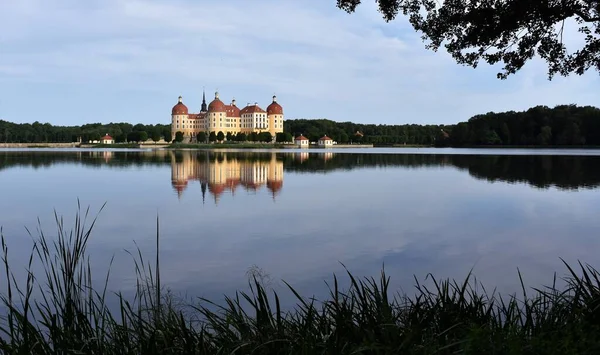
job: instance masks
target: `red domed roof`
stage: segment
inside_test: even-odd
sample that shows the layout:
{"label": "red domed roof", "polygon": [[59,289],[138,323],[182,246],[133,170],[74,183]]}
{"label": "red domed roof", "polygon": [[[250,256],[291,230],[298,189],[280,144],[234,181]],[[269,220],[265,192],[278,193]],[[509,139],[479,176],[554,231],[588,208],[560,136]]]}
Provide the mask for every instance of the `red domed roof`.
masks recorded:
{"label": "red domed roof", "polygon": [[322,137],[321,136],[320,140],[325,141],[332,140],[331,138],[326,135]]}
{"label": "red domed roof", "polygon": [[273,102],[267,107],[267,111],[268,115],[274,114],[281,115],[283,114],[283,109],[276,101],[276,96],[273,96]]}
{"label": "red domed roof", "polygon": [[294,139],[297,140],[308,140],[308,138],[307,138],[302,135],[299,136]]}
{"label": "red domed roof", "polygon": [[179,100],[179,101],[172,109],[172,115],[187,115],[188,113],[188,108],[182,102],[182,98],[180,95]]}
{"label": "red domed roof", "polygon": [[211,112],[226,112],[226,106],[219,98],[218,92],[216,92],[215,95],[215,99],[209,103],[208,107],[208,111]]}

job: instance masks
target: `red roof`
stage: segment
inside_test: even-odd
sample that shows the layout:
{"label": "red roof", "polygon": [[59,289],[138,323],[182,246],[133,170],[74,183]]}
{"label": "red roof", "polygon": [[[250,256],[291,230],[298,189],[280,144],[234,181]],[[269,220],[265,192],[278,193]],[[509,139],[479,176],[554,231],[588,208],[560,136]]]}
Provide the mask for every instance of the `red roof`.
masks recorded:
{"label": "red roof", "polygon": [[208,104],[208,111],[211,112],[225,112],[226,110],[226,106],[220,99],[216,98]]}
{"label": "red roof", "polygon": [[294,139],[297,140],[308,140],[308,138],[307,138],[302,135],[299,136]]}
{"label": "red roof", "polygon": [[188,110],[187,106],[184,105],[182,101],[182,97],[180,95],[178,103],[172,108],[172,115],[186,115],[188,114]]}
{"label": "red roof", "polygon": [[320,140],[325,141],[333,140],[331,138],[325,135],[326,136],[321,137]]}
{"label": "red roof", "polygon": [[113,138],[109,135],[107,134],[100,139],[102,140],[113,140]]}
{"label": "red roof", "polygon": [[273,96],[273,101],[267,108],[267,112],[269,115],[274,114],[281,115],[283,114],[283,110],[281,106],[276,101],[276,96]]}
{"label": "red roof", "polygon": [[227,113],[227,117],[240,117],[240,110],[235,104],[235,103],[230,104],[232,105],[225,105],[226,113]]}
{"label": "red roof", "polygon": [[266,113],[266,111],[265,111],[256,104],[252,105],[251,105],[244,107],[245,108],[241,109],[240,114],[251,113]]}

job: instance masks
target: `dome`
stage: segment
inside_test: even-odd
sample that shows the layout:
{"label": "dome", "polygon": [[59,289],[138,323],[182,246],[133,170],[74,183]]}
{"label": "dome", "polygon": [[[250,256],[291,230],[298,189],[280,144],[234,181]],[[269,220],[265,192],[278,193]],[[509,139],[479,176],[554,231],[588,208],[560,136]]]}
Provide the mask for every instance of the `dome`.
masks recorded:
{"label": "dome", "polygon": [[226,107],[224,103],[219,99],[219,95],[217,91],[215,94],[215,99],[209,103],[208,107],[208,111],[211,112],[227,112]]}
{"label": "dome", "polygon": [[276,114],[277,115],[281,115],[283,114],[283,110],[281,106],[276,101],[276,96],[273,96],[273,102],[267,107],[267,111],[268,115]]}
{"label": "dome", "polygon": [[177,104],[172,108],[172,115],[188,115],[188,108],[182,102],[182,98],[183,97],[179,96],[179,100]]}

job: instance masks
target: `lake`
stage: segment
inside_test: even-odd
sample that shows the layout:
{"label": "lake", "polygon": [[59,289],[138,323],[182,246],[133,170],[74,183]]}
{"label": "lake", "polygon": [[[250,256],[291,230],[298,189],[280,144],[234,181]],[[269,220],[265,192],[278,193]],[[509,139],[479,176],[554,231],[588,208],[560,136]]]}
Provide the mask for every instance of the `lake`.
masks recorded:
{"label": "lake", "polygon": [[7,242],[13,271],[22,278],[32,243],[25,226],[35,235],[38,217],[46,235],[55,235],[54,210],[65,218],[65,225],[71,229],[78,202],[94,216],[105,202],[89,243],[91,262],[97,279],[101,279],[114,255],[109,289],[133,292],[135,285],[132,257],[126,252],[139,248],[148,259],[154,258],[157,215],[160,221],[161,275],[164,285],[178,294],[219,300],[238,289],[247,290],[248,274],[258,271],[273,288],[282,288],[284,279],[305,295],[324,296],[334,273],[343,277],[344,265],[357,276],[378,276],[383,265],[393,284],[409,292],[414,284],[414,276],[423,281],[429,272],[437,278],[464,278],[471,269],[480,282],[503,293],[519,291],[518,269],[529,286],[550,285],[554,272],[563,277],[567,271],[560,258],[572,264],[580,260],[598,267],[600,243],[598,232],[600,225],[600,150],[452,149],[404,149],[273,150],[251,151],[92,150],[66,149],[0,150],[0,224]]}

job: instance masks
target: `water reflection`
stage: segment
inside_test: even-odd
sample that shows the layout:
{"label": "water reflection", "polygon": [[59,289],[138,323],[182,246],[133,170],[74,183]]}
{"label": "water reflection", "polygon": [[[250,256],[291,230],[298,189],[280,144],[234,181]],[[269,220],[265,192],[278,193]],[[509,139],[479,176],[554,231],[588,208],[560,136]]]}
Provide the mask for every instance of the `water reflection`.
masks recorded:
{"label": "water reflection", "polygon": [[169,152],[171,159],[171,183],[180,198],[190,182],[199,181],[201,185],[202,199],[204,204],[207,190],[213,198],[216,205],[222,194],[228,190],[233,196],[237,188],[241,187],[248,191],[256,191],[266,185],[274,199],[282,188],[284,171],[283,161],[277,159],[276,155],[272,154],[266,159],[247,159],[243,156],[223,154],[211,154],[207,152],[199,154],[187,151],[183,152]]}
{"label": "water reflection", "polygon": [[172,184],[180,198],[192,180],[200,182],[204,196],[206,189],[217,202],[224,191],[234,193],[238,187],[254,192],[266,185],[273,197],[280,195],[283,185],[284,171],[303,173],[328,173],[336,171],[369,168],[403,167],[408,169],[448,167],[468,172],[474,178],[493,182],[524,183],[543,189],[553,187],[563,190],[571,190],[583,188],[597,188],[600,184],[600,156],[588,155],[500,155],[436,154],[378,154],[360,153],[344,154],[329,152],[300,152],[278,151],[266,152],[182,151],[159,150],[151,151],[103,151],[99,150],[74,152],[33,150],[29,151],[0,151],[0,170],[18,166],[38,168],[65,163],[79,164],[92,167],[121,168],[170,165],[172,170]]}

